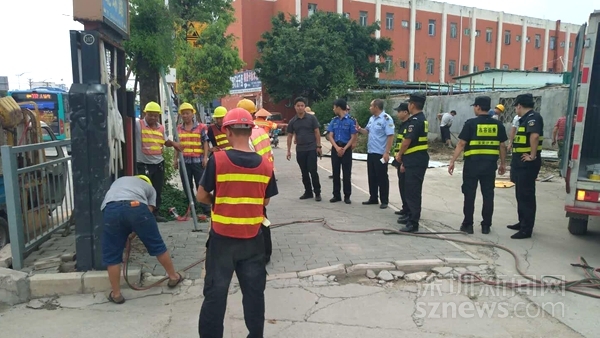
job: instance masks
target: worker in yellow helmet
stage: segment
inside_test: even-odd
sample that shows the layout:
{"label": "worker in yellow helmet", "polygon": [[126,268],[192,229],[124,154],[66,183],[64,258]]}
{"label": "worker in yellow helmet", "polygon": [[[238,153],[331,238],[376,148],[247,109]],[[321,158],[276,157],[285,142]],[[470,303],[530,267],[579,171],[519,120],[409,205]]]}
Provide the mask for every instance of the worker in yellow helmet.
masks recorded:
{"label": "worker in yellow helmet", "polygon": [[[179,108],[179,113],[182,123],[177,126],[177,130],[180,143],[183,149],[183,158],[187,176],[191,191],[194,196],[198,188],[202,176],[208,160],[209,148],[208,144],[207,129],[206,125],[193,119],[196,112],[195,108],[190,103],[184,102]],[[200,204],[204,215],[210,217],[210,206],[205,204]],[[175,169],[179,169],[179,152],[175,151],[174,164]]]}
{"label": "worker in yellow helmet", "polygon": [[223,119],[227,112],[227,108],[220,106],[215,109],[212,117],[213,119],[213,123],[208,129],[207,135],[210,142],[212,146],[210,149],[210,153],[222,150],[227,150],[232,149],[230,144],[222,127]]}
{"label": "worker in yellow helmet", "polygon": [[153,212],[155,217],[158,222],[167,222],[165,218],[158,215],[161,202],[161,195],[164,182],[164,177],[165,173],[163,151],[164,147],[172,147],[179,151],[182,151],[181,145],[168,139],[166,135],[164,126],[159,123],[160,115],[162,114],[162,110],[159,104],[155,102],[149,102],[144,109],[144,118],[136,121],[136,144],[137,172],[148,177],[152,183],[157,195],[156,202],[156,207]]}

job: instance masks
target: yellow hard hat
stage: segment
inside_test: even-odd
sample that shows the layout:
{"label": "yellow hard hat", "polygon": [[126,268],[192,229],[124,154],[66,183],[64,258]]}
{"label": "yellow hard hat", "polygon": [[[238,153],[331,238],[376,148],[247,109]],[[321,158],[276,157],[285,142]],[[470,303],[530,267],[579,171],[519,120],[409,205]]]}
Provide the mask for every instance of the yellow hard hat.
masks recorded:
{"label": "yellow hard hat", "polygon": [[499,104],[494,108],[496,108],[502,112],[504,112],[505,108],[504,105],[500,104]]}
{"label": "yellow hard hat", "polygon": [[256,111],[256,106],[254,102],[248,99],[243,99],[239,101],[237,105],[237,108],[242,108],[248,111],[249,113],[254,114]]}
{"label": "yellow hard hat", "polygon": [[181,104],[179,108],[179,114],[180,114],[185,110],[191,110],[193,113],[194,115],[196,112],[195,108],[189,103],[185,102]]}
{"label": "yellow hard hat", "polygon": [[215,109],[213,114],[213,118],[223,118],[227,114],[227,110],[225,107],[221,106],[220,106]]}
{"label": "yellow hard hat", "polygon": [[147,104],[144,109],[144,112],[147,113],[162,113],[162,110],[159,104],[153,101],[152,101],[148,103]]}
{"label": "yellow hard hat", "polygon": [[152,183],[150,179],[145,175],[137,175],[135,176],[145,181],[149,184],[152,185]]}

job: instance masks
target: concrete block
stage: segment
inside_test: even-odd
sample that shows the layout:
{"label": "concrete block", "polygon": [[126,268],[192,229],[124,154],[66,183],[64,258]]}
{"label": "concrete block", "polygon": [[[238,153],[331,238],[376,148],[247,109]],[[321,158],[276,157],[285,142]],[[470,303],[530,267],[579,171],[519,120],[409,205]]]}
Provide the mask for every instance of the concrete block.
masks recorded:
{"label": "concrete block", "polygon": [[63,262],[71,262],[75,261],[76,257],[76,253],[75,252],[72,252],[61,255],[60,257]]}
{"label": "concrete block", "polygon": [[352,276],[355,275],[361,275],[365,274],[367,270],[379,271],[384,270],[393,270],[397,267],[392,263],[386,262],[376,262],[372,263],[367,263],[355,264],[346,268],[347,274]]}
{"label": "concrete block", "polygon": [[421,260],[402,260],[394,262],[396,269],[408,273],[424,271],[428,271],[435,267],[443,265],[445,263],[439,259],[423,259]]}
{"label": "concrete block", "polygon": [[12,261],[11,244],[9,243],[1,249],[0,250],[0,268],[8,268],[12,266]]}
{"label": "concrete block", "polygon": [[460,258],[444,258],[445,265],[454,267],[461,266],[477,266],[485,264],[489,263],[488,262],[483,260],[470,259]]}
{"label": "concrete block", "polygon": [[0,268],[0,303],[4,303],[10,305],[15,305],[29,301],[30,297],[30,282],[27,273],[15,270],[4,268]]}
{"label": "concrete block", "polygon": [[[103,292],[107,291],[111,289],[107,271],[87,271],[83,276],[83,293],[88,293]],[[132,269],[128,271],[128,278],[131,284],[140,284],[142,275],[141,270],[136,270]],[[121,286],[127,286],[125,281],[124,276],[121,276]]]}
{"label": "concrete block", "polygon": [[41,270],[50,268],[59,267],[62,261],[59,256],[55,258],[51,258],[37,261],[34,264],[34,270]]}
{"label": "concrete block", "polygon": [[270,275],[267,276],[267,281],[283,279],[287,279],[296,278],[298,277],[298,273],[296,272],[289,272],[287,273],[282,273]]}
{"label": "concrete block", "polygon": [[328,266],[305,271],[302,271],[298,272],[298,277],[301,278],[310,276],[323,274],[332,275],[342,275],[346,273],[346,269],[344,264],[337,264],[339,265]]}
{"label": "concrete block", "polygon": [[37,298],[50,297],[58,295],[70,295],[82,293],[83,287],[82,278],[84,273],[80,272],[73,272],[71,273],[45,274],[37,274],[30,277],[30,282],[31,298]]}

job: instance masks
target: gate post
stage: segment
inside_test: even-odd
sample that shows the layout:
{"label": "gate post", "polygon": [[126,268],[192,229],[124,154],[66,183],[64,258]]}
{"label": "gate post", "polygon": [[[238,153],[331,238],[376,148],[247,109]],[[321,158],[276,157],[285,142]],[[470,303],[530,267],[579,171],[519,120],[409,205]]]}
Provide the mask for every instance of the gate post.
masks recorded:
{"label": "gate post", "polygon": [[13,269],[20,270],[24,267],[23,261],[24,257],[25,244],[23,222],[21,197],[19,183],[17,160],[12,151],[12,146],[5,145],[0,147],[0,152],[2,159],[2,168],[6,199],[7,215],[7,220],[11,245],[11,249]]}

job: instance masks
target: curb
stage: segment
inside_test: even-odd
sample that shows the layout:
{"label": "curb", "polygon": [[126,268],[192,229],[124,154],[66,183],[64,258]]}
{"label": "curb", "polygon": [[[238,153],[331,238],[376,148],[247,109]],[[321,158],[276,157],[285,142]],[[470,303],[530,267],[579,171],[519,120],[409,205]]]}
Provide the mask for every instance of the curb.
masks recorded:
{"label": "curb", "polygon": [[[110,285],[106,271],[97,271],[29,275],[23,272],[10,269],[0,268],[0,303],[14,305],[27,302],[32,299],[81,294],[104,292],[110,290]],[[341,264],[297,272],[289,272],[267,275],[267,281],[286,279],[311,277],[317,275],[350,276],[364,275],[369,269],[375,272],[386,270],[396,270],[409,273],[428,271],[440,267],[465,267],[491,264],[487,261],[476,259],[452,258],[444,258],[442,259],[408,260],[399,260],[392,262],[378,262],[349,265]],[[129,281],[137,285],[143,281],[141,270],[129,270]],[[126,286],[123,276],[121,276],[121,285]]]}

